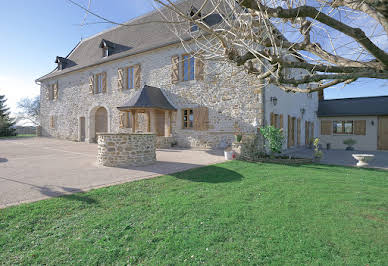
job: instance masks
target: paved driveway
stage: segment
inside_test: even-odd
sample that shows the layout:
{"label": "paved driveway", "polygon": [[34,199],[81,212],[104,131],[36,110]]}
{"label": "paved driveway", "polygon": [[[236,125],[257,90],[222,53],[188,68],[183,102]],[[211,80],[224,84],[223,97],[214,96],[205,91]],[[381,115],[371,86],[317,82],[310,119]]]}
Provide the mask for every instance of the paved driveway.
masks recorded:
{"label": "paved driveway", "polygon": [[51,197],[83,191],[95,188],[163,175],[210,164],[218,163],[224,161],[221,151],[190,150],[180,149],[161,150],[157,151],[157,163],[153,165],[128,169],[103,167],[96,164],[97,144],[89,144],[46,138],[28,138],[24,139],[14,139],[0,140],[0,208],[25,202],[35,201]]}

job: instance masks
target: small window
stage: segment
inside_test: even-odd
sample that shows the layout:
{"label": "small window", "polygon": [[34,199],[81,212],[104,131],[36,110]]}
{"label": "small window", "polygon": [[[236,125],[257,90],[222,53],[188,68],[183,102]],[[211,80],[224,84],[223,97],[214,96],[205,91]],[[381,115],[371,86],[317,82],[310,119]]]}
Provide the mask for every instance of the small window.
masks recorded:
{"label": "small window", "polygon": [[333,124],[333,130],[334,134],[353,134],[353,121],[334,121]]}
{"label": "small window", "polygon": [[127,70],[128,83],[127,85],[128,87],[126,88],[130,89],[133,89],[134,87],[134,67],[128,67]]}
{"label": "small window", "polygon": [[96,77],[96,94],[101,93],[102,93],[103,83],[103,74],[101,73],[99,74],[97,74]]}
{"label": "small window", "polygon": [[55,84],[51,84],[53,85],[50,85],[49,90],[49,100],[52,100],[50,101],[54,100],[54,88]]}
{"label": "small window", "polygon": [[194,115],[193,114],[193,109],[183,109],[183,128],[185,129],[189,129],[193,128]]}
{"label": "small window", "polygon": [[194,61],[194,57],[191,56],[186,54],[186,55],[181,56],[183,57],[183,80],[185,81],[194,80],[194,65],[195,65]]}
{"label": "small window", "polygon": [[132,123],[131,112],[126,112],[127,118],[126,117],[127,121],[126,127],[128,128],[132,128],[132,124],[130,123]]}
{"label": "small window", "polygon": [[110,48],[106,47],[104,48],[103,49],[103,57],[108,57],[109,55],[109,49]]}

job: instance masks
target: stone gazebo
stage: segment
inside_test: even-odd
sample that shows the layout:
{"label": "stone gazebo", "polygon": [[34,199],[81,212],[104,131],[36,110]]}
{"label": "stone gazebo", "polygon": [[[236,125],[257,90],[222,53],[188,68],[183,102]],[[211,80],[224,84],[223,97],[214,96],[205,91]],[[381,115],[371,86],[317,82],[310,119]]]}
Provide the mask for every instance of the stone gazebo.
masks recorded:
{"label": "stone gazebo", "polygon": [[[160,88],[153,87],[146,85],[142,89],[137,92],[125,105],[118,108],[121,113],[120,118],[120,123],[123,128],[125,123],[130,123],[132,129],[132,133],[154,133],[156,136],[156,144],[157,148],[170,148],[173,141],[171,134],[171,128],[173,113],[177,111],[166,98]],[[131,121],[124,121],[130,117]],[[132,113],[129,117],[128,113]]]}

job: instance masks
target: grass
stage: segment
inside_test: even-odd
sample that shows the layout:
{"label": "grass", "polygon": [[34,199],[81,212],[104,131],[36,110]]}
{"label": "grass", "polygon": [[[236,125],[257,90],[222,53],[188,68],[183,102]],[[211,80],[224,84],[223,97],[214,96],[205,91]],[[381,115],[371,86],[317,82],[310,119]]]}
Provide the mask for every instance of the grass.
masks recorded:
{"label": "grass", "polygon": [[380,265],[388,263],[388,172],[332,166],[312,165],[290,166],[274,164],[261,164],[234,161],[226,163],[200,168],[162,177],[93,190],[87,193],[81,193],[8,208],[0,211],[0,264],[145,264],[149,265],[166,264],[280,264],[297,265],[301,264],[342,265]]}
{"label": "grass", "polygon": [[19,138],[23,138],[36,137],[36,134],[19,134],[15,136],[0,136],[0,139],[4,139]]}

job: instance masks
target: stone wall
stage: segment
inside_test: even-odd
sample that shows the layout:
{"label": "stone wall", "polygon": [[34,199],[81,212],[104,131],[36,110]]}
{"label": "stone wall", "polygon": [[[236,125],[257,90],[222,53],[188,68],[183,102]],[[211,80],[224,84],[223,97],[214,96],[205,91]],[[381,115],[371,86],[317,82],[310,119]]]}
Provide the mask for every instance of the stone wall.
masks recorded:
{"label": "stone wall", "polygon": [[121,167],[138,166],[151,164],[156,161],[156,138],[155,134],[150,134],[146,133],[142,134],[134,133],[135,134],[125,133],[98,133],[98,154],[97,158],[98,164],[111,167]]}

